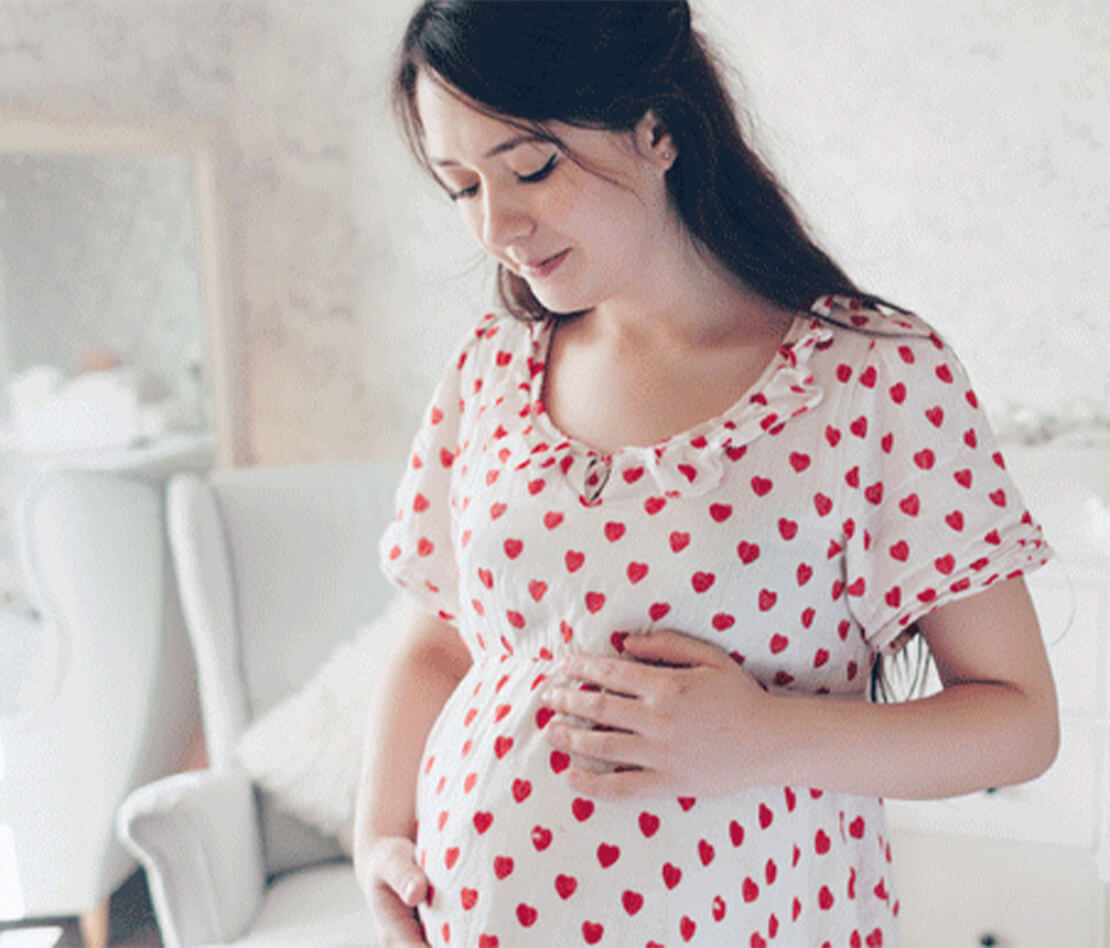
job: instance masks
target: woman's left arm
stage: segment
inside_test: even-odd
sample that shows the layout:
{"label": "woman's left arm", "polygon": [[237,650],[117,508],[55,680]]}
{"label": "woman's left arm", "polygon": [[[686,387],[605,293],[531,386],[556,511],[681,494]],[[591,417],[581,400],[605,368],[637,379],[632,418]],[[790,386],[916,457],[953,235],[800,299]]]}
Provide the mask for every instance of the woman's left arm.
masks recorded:
{"label": "woman's left arm", "polygon": [[[568,677],[601,685],[602,692],[555,687],[548,692],[550,707],[603,725],[601,731],[552,722],[544,732],[555,747],[624,766],[616,772],[596,774],[572,768],[566,776],[581,793],[616,797],[667,794],[716,794],[756,785],[793,785],[892,798],[939,798],[1029,780],[1046,770],[1056,756],[1059,738],[1055,689],[1035,613],[1024,581],[1017,577],[935,610],[918,622],[938,668],[944,690],[925,698],[891,704],[767,693],[718,647],[674,632],[653,632],[627,637],[624,649],[635,661],[575,655],[567,671]],[[687,666],[660,667],[643,661]]]}

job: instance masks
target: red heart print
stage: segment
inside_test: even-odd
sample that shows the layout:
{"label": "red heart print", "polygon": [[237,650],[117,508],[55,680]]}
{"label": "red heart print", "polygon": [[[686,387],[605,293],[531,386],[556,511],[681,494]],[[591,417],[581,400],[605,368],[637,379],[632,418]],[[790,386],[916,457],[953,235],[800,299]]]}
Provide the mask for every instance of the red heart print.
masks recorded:
{"label": "red heart print", "polygon": [[683,941],[689,942],[695,934],[696,928],[696,923],[687,916],[683,916],[680,922],[680,931]]}
{"label": "red heart print", "polygon": [[815,611],[812,607],[808,607],[802,612],[801,620],[804,628],[808,629],[811,627],[815,617]]}
{"label": "red heart print", "polygon": [[659,828],[661,822],[659,817],[647,811],[643,811],[639,814],[638,821],[641,831],[645,837],[650,838]]}
{"label": "red heart print", "polygon": [[1002,489],[989,493],[989,499],[997,506],[1002,507],[1006,506],[1006,492]]}
{"label": "red heart print", "polygon": [[549,847],[553,839],[553,835],[550,829],[537,825],[532,829],[531,838],[534,848],[538,851],[543,851]]}
{"label": "red heart print", "polygon": [[712,905],[712,914],[715,921],[719,922],[724,919],[726,912],[726,904],[720,895],[716,895],[713,900]]}
{"label": "red heart print", "polygon": [[566,567],[569,572],[575,572],[583,565],[585,557],[584,553],[572,550],[568,550],[565,555],[565,561]]}
{"label": "red heart print", "polygon": [[714,615],[711,621],[712,627],[718,631],[724,631],[733,626],[735,622],[735,617],[727,613],[722,612]]}
{"label": "red heart print", "polygon": [[798,531],[798,523],[787,518],[780,518],[778,522],[778,527],[780,535],[787,541],[794,539]]}
{"label": "red heart print", "polygon": [[495,753],[498,759],[503,759],[506,754],[510,751],[514,743],[514,739],[509,736],[500,736],[495,739],[494,745]]}
{"label": "red heart print", "polygon": [[649,569],[648,564],[634,561],[627,566],[627,575],[629,580],[634,584],[639,583],[648,573]]}
{"label": "red heart print", "polygon": [[865,579],[862,577],[858,577],[847,587],[848,595],[855,597],[859,597],[864,594],[866,587]]}
{"label": "red heart print", "polygon": [[820,909],[828,911],[833,905],[835,900],[832,893],[826,884],[820,888],[818,895],[818,902]]}
{"label": "red heart print", "polygon": [[689,532],[683,532],[675,531],[670,534],[669,540],[671,548],[674,553],[679,553],[688,546],[691,538]]}
{"label": "red heart print", "polygon": [[828,661],[830,656],[828,650],[820,647],[816,652],[814,657],[813,666],[817,668],[824,666]]}
{"label": "red heart print", "polygon": [[916,465],[923,470],[928,470],[932,468],[935,462],[935,455],[932,450],[925,448],[915,453],[913,459]]}
{"label": "red heart print", "polygon": [[863,438],[867,435],[868,423],[866,416],[861,415],[851,422],[849,428],[852,434],[859,438]]}
{"label": "red heart print", "polygon": [[635,915],[642,908],[644,901],[642,894],[629,890],[625,890],[622,894],[621,899],[622,905],[629,916]]}
{"label": "red heart print", "polygon": [[920,501],[917,493],[912,493],[903,498],[899,503],[900,509],[907,515],[911,517],[916,517],[920,510]]}
{"label": "red heart print", "polygon": [[620,850],[619,846],[603,843],[598,846],[597,853],[597,858],[602,868],[608,868],[614,864],[619,858],[620,854]]}
{"label": "red heart print", "polygon": [[514,866],[514,860],[510,857],[500,855],[494,858],[494,872],[498,879],[503,879],[512,873]]}
{"label": "red heart print", "polygon": [[589,819],[594,812],[595,806],[593,802],[585,798],[577,797],[572,801],[572,813],[579,822],[583,822]]}
{"label": "red heart print", "polygon": [[797,582],[799,586],[803,586],[812,578],[813,572],[812,568],[808,565],[803,563],[798,566],[796,573]]}
{"label": "red heart print", "polygon": [[709,842],[704,839],[700,839],[698,843],[698,853],[703,866],[708,866],[713,860],[715,856],[715,849]]}
{"label": "red heart print", "polygon": [[794,470],[799,473],[805,470],[810,466],[811,460],[810,456],[804,453],[798,452],[792,452],[789,456],[789,462]]}
{"label": "red heart print", "polygon": [[883,485],[881,481],[873,484],[865,489],[864,495],[868,502],[876,506],[881,503],[883,495]]}
{"label": "red heart print", "polygon": [[467,774],[466,778],[464,780],[464,792],[469,793],[473,788],[477,780],[477,773],[473,772]]}
{"label": "red heart print", "polygon": [[508,509],[506,504],[502,502],[497,502],[492,505],[490,511],[491,519],[495,520],[501,517],[506,511]]}
{"label": "red heart print", "polygon": [[965,488],[970,488],[973,480],[973,474],[971,470],[965,468],[954,473],[953,477],[959,485]]}
{"label": "red heart print", "polygon": [[604,932],[604,926],[600,923],[585,921],[582,926],[583,937],[588,944],[595,944],[599,942],[603,936]]}
{"label": "red heart print", "polygon": [[463,909],[469,911],[476,903],[478,899],[478,892],[474,889],[464,887],[460,893],[460,899]]}
{"label": "red heart print", "polygon": [[530,494],[535,495],[543,490],[546,482],[543,478],[539,478],[533,480],[528,483],[528,489]]}
{"label": "red heart print", "polygon": [[823,517],[830,513],[833,505],[831,499],[819,492],[814,495],[814,504],[819,516]]}
{"label": "red heart print", "polygon": [[751,486],[755,494],[760,497],[766,496],[773,488],[773,481],[759,476],[756,476],[751,479]]}
{"label": "red heart print", "polygon": [[951,529],[957,532],[963,531],[964,525],[964,518],[962,512],[956,510],[945,516],[945,521]]}
{"label": "red heart print", "polygon": [[733,509],[731,505],[719,503],[715,503],[710,506],[709,510],[711,518],[716,522],[720,523],[725,521],[731,516]]}
{"label": "red heart print", "polygon": [[553,751],[550,756],[549,761],[551,769],[555,774],[559,774],[569,766],[570,760],[569,756],[566,752],[558,751]]}
{"label": "red heart print", "polygon": [[654,515],[660,512],[666,504],[665,498],[661,497],[648,497],[644,503],[644,510],[650,515]]}
{"label": "red heart print", "polygon": [[873,388],[877,382],[877,372],[874,366],[868,366],[860,376],[860,384],[868,388]]}
{"label": "red heart print", "polygon": [[852,369],[848,364],[840,363],[836,369],[836,378],[842,383],[849,381],[853,373]]}
{"label": "red heart print", "polygon": [[[766,589],[762,589],[759,594],[758,602],[760,611],[765,612],[770,611],[777,604],[777,593]],[[775,643],[773,638],[772,643]]]}
{"label": "red heart print", "polygon": [[535,718],[537,729],[542,730],[553,716],[555,712],[550,707],[540,707],[536,713]]}
{"label": "red heart print", "polygon": [[745,836],[745,832],[742,825],[735,820],[731,820],[729,826],[729,834],[731,843],[735,847],[739,847],[743,843]]}
{"label": "red heart print", "polygon": [[492,589],[493,585],[493,580],[492,573],[488,570],[478,568],[478,574],[479,578],[483,585],[488,589]]}
{"label": "red heart print", "polygon": [[671,607],[668,603],[662,602],[655,602],[649,608],[649,616],[653,622],[660,622],[669,612]]}
{"label": "red heart print", "polygon": [[742,562],[747,565],[755,561],[759,556],[761,551],[758,544],[741,541],[737,548],[738,555]]}
{"label": "red heart print", "polygon": [[973,428],[967,430],[964,434],[963,439],[965,443],[969,448],[974,449],[978,446],[978,441],[976,432]]}
{"label": "red heart print", "polygon": [[664,883],[668,889],[673,889],[681,882],[682,876],[682,870],[667,861],[662,868],[662,875]]}
{"label": "red heart print", "polygon": [[448,870],[452,869],[457,861],[460,854],[460,851],[458,847],[450,847],[445,852],[445,865]]}
{"label": "red heart print", "polygon": [[945,575],[951,574],[955,567],[955,557],[949,554],[935,560],[935,565],[938,571]]}
{"label": "red heart print", "polygon": [[684,463],[679,463],[677,468],[687,479],[691,484],[698,477],[698,471],[694,466]]}
{"label": "red heart print", "polygon": [[529,927],[534,924],[539,914],[535,908],[524,903],[519,903],[516,909],[516,914],[519,922],[525,927]]}
{"label": "red heart print", "polygon": [[745,902],[751,903],[757,899],[759,895],[759,887],[750,877],[746,877],[742,885],[742,896]]}
{"label": "red heart print", "polygon": [[858,465],[853,467],[845,474],[845,480],[848,485],[854,489],[859,487],[860,481],[860,471]]}
{"label": "red heart print", "polygon": [[614,631],[610,637],[611,644],[616,652],[623,653],[625,649],[625,641],[630,633],[622,631]]}
{"label": "red heart print", "polygon": [[865,829],[865,822],[862,816],[857,816],[849,825],[849,834],[856,839],[862,839]]}
{"label": "red heart print", "polygon": [[906,395],[906,387],[903,383],[899,382],[890,387],[889,393],[892,400],[897,404],[901,404],[904,402]]}
{"label": "red heart print", "polygon": [[931,424],[938,428],[943,424],[944,416],[944,410],[939,406],[934,406],[925,412],[927,418]]}
{"label": "red heart print", "polygon": [[696,797],[679,796],[681,797],[677,797],[677,802],[683,811],[688,811],[693,808],[696,803]]}
{"label": "red heart print", "polygon": [[506,615],[508,621],[510,625],[517,629],[522,629],[526,624],[525,617],[520,612],[513,610],[507,610]]}
{"label": "red heart print", "polygon": [[504,550],[507,556],[511,559],[517,558],[521,553],[523,549],[523,542],[518,539],[507,539],[504,543]]}
{"label": "red heart print", "polygon": [[691,579],[691,583],[696,593],[705,593],[715,582],[715,575],[711,572],[698,571],[694,573]]}
{"label": "red heart print", "polygon": [[890,547],[889,552],[891,557],[901,562],[907,562],[909,555],[909,546],[905,540],[900,540]]}
{"label": "red heart print", "polygon": [[915,361],[914,351],[908,346],[904,345],[899,347],[898,348],[898,352],[901,359],[907,364],[913,364]]}
{"label": "red heart print", "polygon": [[935,370],[936,377],[944,383],[950,384],[954,381],[952,373],[948,365],[941,363]]}
{"label": "red heart print", "polygon": [[890,589],[885,595],[885,600],[888,606],[895,609],[899,607],[901,600],[901,592],[900,587],[896,586]]}
{"label": "red heart print", "polygon": [[592,591],[585,596],[586,607],[591,614],[596,614],[599,610],[605,606],[606,598],[602,592]]}
{"label": "red heart print", "polygon": [[626,528],[625,524],[619,522],[612,521],[605,523],[604,532],[607,539],[611,542],[615,542],[622,538],[626,532]]}
{"label": "red heart print", "polygon": [[557,511],[548,511],[544,516],[543,520],[545,527],[549,530],[553,530],[564,521],[564,514]]}
{"label": "red heart print", "polygon": [[576,891],[578,883],[575,877],[563,874],[558,874],[555,879],[555,888],[559,896],[564,900],[568,899]]}
{"label": "red heart print", "polygon": [[492,823],[494,818],[492,813],[487,811],[479,811],[474,814],[473,821],[475,828],[479,834],[484,834]]}
{"label": "red heart print", "polygon": [[417,552],[420,557],[428,557],[434,552],[435,548],[434,544],[428,539],[422,536],[417,543]]}
{"label": "red heart print", "polygon": [[538,580],[533,580],[529,582],[528,590],[531,596],[536,603],[540,602],[546,593],[548,588],[545,582]]}
{"label": "red heart print", "polygon": [[831,425],[826,427],[825,436],[827,441],[831,447],[836,447],[842,437],[840,430]]}
{"label": "red heart print", "polygon": [[531,781],[518,778],[513,780],[512,789],[512,794],[516,802],[519,803],[526,799],[531,794],[532,788]]}
{"label": "red heart print", "polygon": [[627,468],[621,473],[627,483],[632,484],[639,480],[643,476],[645,469],[641,466],[637,466],[635,467]]}
{"label": "red heart print", "polygon": [[770,826],[774,819],[773,812],[766,804],[761,803],[759,809],[759,820],[761,828],[765,830]]}
{"label": "red heart print", "polygon": [[769,858],[765,866],[765,878],[767,885],[772,885],[777,877],[777,866],[773,860]]}
{"label": "red heart print", "polygon": [[495,723],[499,722],[505,718],[511,711],[511,705],[507,704],[501,704],[495,709],[494,718]]}
{"label": "red heart print", "polygon": [[822,855],[828,853],[831,847],[831,841],[829,837],[823,829],[819,829],[815,836],[815,850],[818,855]]}

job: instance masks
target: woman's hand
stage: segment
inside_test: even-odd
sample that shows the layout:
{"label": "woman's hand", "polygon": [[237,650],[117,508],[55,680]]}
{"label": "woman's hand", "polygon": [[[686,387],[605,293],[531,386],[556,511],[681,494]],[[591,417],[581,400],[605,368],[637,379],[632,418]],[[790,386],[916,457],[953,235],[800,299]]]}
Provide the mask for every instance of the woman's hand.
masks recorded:
{"label": "woman's hand", "polygon": [[561,670],[566,676],[602,690],[553,685],[544,692],[545,704],[556,711],[583,719],[601,728],[553,720],[542,731],[554,748],[618,766],[615,772],[595,773],[571,767],[565,772],[570,785],[580,792],[597,797],[722,794],[765,782],[761,765],[770,757],[775,740],[770,731],[772,697],[726,652],[714,645],[670,630],[629,634],[623,643],[626,658],[612,658],[579,653],[568,656]]}
{"label": "woman's hand", "polygon": [[357,871],[359,883],[370,906],[377,930],[379,944],[385,948],[396,946],[427,946],[414,908],[427,897],[429,886],[427,878],[415,859],[415,846],[412,840],[404,837],[379,837],[371,843],[364,858],[359,860]]}

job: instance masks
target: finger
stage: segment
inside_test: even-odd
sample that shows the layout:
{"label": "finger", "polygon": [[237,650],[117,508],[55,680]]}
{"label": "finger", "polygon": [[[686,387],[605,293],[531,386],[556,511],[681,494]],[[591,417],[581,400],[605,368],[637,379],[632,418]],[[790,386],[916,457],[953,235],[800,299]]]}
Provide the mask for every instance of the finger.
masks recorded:
{"label": "finger", "polygon": [[377,852],[378,858],[373,870],[380,883],[389,888],[402,903],[410,908],[417,905],[427,897],[428,887],[427,877],[416,861],[415,854],[415,846],[411,840],[403,837],[393,837],[380,842]]}
{"label": "finger", "polygon": [[608,799],[626,799],[668,795],[670,791],[661,772],[650,768],[603,773],[599,773],[572,768],[566,772],[566,779],[573,790],[589,797]]}
{"label": "finger", "polygon": [[643,767],[652,766],[656,761],[651,746],[642,736],[618,731],[606,731],[572,726],[567,724],[552,722],[544,731],[546,740],[557,749],[596,760],[608,764]]}
{"label": "finger", "polygon": [[648,631],[629,634],[624,641],[625,652],[637,660],[662,662],[672,665],[695,665],[724,666],[731,659],[727,652],[710,642],[668,629],[654,629]]}
{"label": "finger", "polygon": [[646,733],[657,723],[656,716],[642,700],[625,695],[602,691],[586,691],[565,687],[553,686],[544,693],[543,702],[552,710],[583,719],[608,727],[639,733]]}
{"label": "finger", "polygon": [[378,932],[379,943],[383,946],[426,946],[423,932],[414,910],[404,905],[391,890],[379,888],[375,897],[372,901],[372,912]]}
{"label": "finger", "polygon": [[634,661],[582,653],[572,653],[564,658],[561,667],[562,674],[569,679],[594,683],[610,691],[640,699],[651,692],[665,672]]}

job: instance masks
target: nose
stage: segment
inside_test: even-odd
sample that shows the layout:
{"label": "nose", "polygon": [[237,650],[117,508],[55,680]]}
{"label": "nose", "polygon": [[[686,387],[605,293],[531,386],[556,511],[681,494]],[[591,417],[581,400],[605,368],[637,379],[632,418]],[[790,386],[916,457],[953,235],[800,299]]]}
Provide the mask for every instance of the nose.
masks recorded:
{"label": "nose", "polygon": [[481,235],[483,243],[492,250],[502,250],[530,235],[534,225],[534,220],[528,208],[502,188],[486,187],[484,194],[482,210]]}

